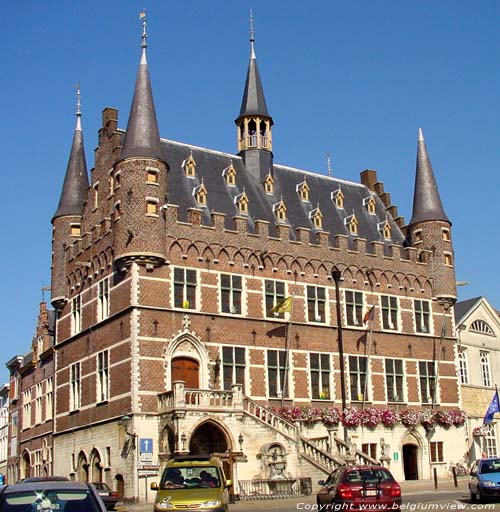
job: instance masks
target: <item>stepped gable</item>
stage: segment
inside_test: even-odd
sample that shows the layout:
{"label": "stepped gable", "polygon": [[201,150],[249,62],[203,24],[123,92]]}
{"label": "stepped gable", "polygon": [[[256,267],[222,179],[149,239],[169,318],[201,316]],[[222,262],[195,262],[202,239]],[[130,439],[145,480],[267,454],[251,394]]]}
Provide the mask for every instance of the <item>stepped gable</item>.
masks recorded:
{"label": "stepped gable", "polygon": [[[323,216],[323,230],[329,232],[332,243],[336,234],[344,234],[353,238],[363,238],[370,242],[375,241],[383,242],[387,245],[392,244],[403,245],[404,236],[386,209],[379,197],[374,195],[376,206],[376,215],[369,214],[363,202],[371,193],[369,189],[363,185],[332,178],[322,175],[278,165],[273,167],[274,191],[272,195],[266,194],[262,184],[257,182],[245,169],[242,160],[239,156],[205,149],[162,139],[162,152],[169,155],[168,162],[170,169],[168,178],[169,182],[168,203],[179,206],[178,215],[179,221],[187,221],[187,209],[198,207],[202,212],[202,224],[211,225],[210,211],[226,214],[225,226],[228,230],[233,228],[233,217],[239,214],[233,199],[245,190],[249,200],[248,226],[252,232],[255,220],[262,220],[270,222],[269,231],[271,236],[278,235],[275,226],[277,220],[273,211],[273,205],[279,202],[282,197],[287,209],[287,224],[291,226],[290,237],[296,238],[295,229],[299,227],[314,229],[309,213],[319,206]],[[207,191],[207,207],[199,207],[192,190],[203,182]],[[232,163],[236,173],[236,187],[226,185],[222,172]],[[345,218],[354,212],[358,223],[358,235],[349,235],[348,227],[343,223]],[[196,163],[196,174],[194,178],[186,176],[182,164],[191,154]],[[304,203],[299,196],[296,186],[305,180],[309,188],[310,201]],[[344,209],[337,209],[330,195],[340,187],[344,196]],[[384,240],[379,231],[378,224],[384,222],[387,218],[391,226],[391,240]]]}

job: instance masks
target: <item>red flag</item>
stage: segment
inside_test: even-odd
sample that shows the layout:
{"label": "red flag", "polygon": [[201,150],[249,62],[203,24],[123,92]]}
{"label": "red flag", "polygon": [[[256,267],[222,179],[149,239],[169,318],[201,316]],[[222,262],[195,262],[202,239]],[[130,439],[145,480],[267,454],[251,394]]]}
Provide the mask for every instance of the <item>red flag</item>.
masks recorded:
{"label": "red flag", "polygon": [[376,304],[372,305],[370,309],[368,309],[363,318],[363,324],[367,325],[366,324],[374,319],[375,308],[376,306],[374,305]]}

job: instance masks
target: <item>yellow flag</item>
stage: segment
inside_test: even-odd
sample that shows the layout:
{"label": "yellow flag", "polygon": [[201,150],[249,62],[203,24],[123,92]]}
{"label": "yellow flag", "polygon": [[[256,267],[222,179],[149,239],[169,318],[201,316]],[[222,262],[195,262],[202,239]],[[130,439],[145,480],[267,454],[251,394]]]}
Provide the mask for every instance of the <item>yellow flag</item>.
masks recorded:
{"label": "yellow flag", "polygon": [[292,306],[292,296],[289,296],[280,301],[272,308],[272,312],[277,313],[291,312]]}

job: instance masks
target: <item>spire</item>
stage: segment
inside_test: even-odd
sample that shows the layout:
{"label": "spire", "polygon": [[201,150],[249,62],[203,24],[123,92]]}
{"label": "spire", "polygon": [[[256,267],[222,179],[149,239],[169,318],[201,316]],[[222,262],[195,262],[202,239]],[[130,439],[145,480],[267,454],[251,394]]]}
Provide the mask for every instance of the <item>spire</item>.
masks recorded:
{"label": "spire", "polygon": [[425,221],[444,221],[451,224],[444,211],[428,154],[422,130],[419,127],[416,169],[416,173],[412,216],[409,225]]}
{"label": "spire", "polygon": [[270,118],[267,108],[262,85],[258,68],[254,46],[255,38],[252,12],[250,15],[250,46],[251,48],[250,59],[239,117],[257,115]]}
{"label": "spire", "polygon": [[154,103],[147,62],[146,50],[147,46],[146,15],[144,12],[139,15],[142,22],[143,31],[141,38],[141,44],[142,52],[136,80],[134,94],[122,151],[120,157],[120,161],[126,158],[135,157],[155,158],[164,161],[162,153]]}
{"label": "spire", "polygon": [[78,84],[77,89],[77,100],[76,123],[70,155],[64,180],[59,204],[53,218],[71,215],[82,215],[86,196],[86,192],[89,185],[81,124],[81,101],[80,88]]}

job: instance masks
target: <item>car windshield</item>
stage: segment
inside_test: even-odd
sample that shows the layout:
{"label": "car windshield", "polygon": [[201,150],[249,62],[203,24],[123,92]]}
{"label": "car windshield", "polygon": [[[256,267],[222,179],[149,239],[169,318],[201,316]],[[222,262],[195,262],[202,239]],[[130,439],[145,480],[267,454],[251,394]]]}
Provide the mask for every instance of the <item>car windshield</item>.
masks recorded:
{"label": "car windshield", "polygon": [[160,486],[163,489],[176,489],[199,488],[220,487],[220,476],[218,468],[214,466],[178,466],[174,468],[168,468],[164,474]]}
{"label": "car windshield", "polygon": [[11,492],[7,492],[0,496],[0,510],[3,512],[30,512],[34,510],[38,512],[50,512],[54,511],[71,512],[100,512],[92,496],[88,491],[82,490],[50,489],[51,490],[36,489]]}
{"label": "car windshield", "polygon": [[382,468],[364,468],[362,469],[354,469],[346,472],[345,478],[345,482],[350,483],[357,483],[361,484],[370,483],[381,483],[386,482],[393,481],[392,475],[386,470]]}
{"label": "car windshield", "polygon": [[500,459],[493,459],[495,460],[490,460],[482,461],[481,464],[480,472],[481,474],[488,473],[493,473],[500,472]]}

